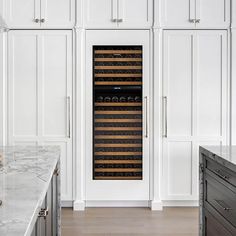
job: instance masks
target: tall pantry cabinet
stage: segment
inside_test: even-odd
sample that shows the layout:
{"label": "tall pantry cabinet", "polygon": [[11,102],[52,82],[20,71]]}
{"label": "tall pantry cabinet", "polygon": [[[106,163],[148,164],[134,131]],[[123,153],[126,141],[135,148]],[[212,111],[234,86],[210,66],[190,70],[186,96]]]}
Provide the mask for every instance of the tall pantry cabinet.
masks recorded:
{"label": "tall pantry cabinet", "polygon": [[59,145],[61,148],[61,172],[62,200],[72,200],[72,65],[72,32],[69,30],[39,31],[41,30],[21,30],[19,31],[10,31],[8,34],[8,67],[7,90],[7,143],[11,145]]}
{"label": "tall pantry cabinet", "polygon": [[[199,145],[217,145],[229,143],[229,55],[229,51],[230,1],[219,0],[215,1],[208,0],[204,1],[198,0],[192,0],[188,1],[182,0],[175,1],[169,0],[161,0],[155,6],[155,14],[160,13],[160,18],[155,18],[155,37],[154,48],[158,48],[158,41],[162,42],[158,50],[155,50],[154,58],[154,78],[155,88],[159,89],[160,96],[156,96],[154,103],[159,109],[160,115],[155,112],[154,120],[161,120],[160,129],[162,133],[155,133],[154,140],[161,140],[160,164],[161,178],[160,184],[161,188],[161,199],[164,205],[195,205],[198,201],[198,154]],[[161,77],[160,82],[155,82],[155,78]],[[159,63],[160,70],[156,70],[155,67]]]}
{"label": "tall pantry cabinet", "polygon": [[59,145],[61,149],[61,195],[62,201],[66,204],[71,204],[73,197],[73,163],[73,102],[73,32],[72,30],[75,24],[75,0],[50,1],[44,0],[26,0],[20,1],[10,0],[11,1],[0,0],[0,13],[8,29],[5,49],[7,55],[5,59],[6,67],[5,79],[2,80],[4,85],[4,97],[3,102],[4,114],[4,145]]}

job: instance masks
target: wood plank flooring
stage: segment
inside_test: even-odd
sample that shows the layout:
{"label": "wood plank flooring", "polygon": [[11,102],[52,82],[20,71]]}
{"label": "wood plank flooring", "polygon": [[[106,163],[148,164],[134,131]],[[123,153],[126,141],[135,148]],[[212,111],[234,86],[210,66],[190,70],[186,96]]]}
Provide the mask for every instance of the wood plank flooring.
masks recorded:
{"label": "wood plank flooring", "polygon": [[72,209],[67,208],[62,210],[62,236],[198,236],[198,208],[165,208],[163,212],[154,211],[154,213],[147,208],[89,208],[84,212],[73,212]]}

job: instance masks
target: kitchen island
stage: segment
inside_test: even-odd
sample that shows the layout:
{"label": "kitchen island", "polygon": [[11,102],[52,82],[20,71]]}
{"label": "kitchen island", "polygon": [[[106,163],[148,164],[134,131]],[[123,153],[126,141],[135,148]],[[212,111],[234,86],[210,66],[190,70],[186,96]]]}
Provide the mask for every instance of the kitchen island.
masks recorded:
{"label": "kitchen island", "polygon": [[56,146],[30,146],[24,147],[16,146],[14,147],[0,147],[0,199],[1,203],[0,208],[0,235],[9,236],[33,236],[48,235],[52,236],[56,235],[60,235],[60,216],[61,212],[60,201],[60,185],[59,170],[60,148]]}
{"label": "kitchen island", "polygon": [[200,236],[236,236],[236,146],[209,146],[207,147],[200,147]]}

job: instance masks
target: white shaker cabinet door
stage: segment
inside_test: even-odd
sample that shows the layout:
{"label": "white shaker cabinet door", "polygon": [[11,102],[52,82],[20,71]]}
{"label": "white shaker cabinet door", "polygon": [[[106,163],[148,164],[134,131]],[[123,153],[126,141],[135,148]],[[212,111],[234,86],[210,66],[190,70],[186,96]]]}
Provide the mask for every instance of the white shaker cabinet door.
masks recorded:
{"label": "white shaker cabinet door", "polygon": [[196,27],[199,28],[228,28],[230,25],[230,0],[196,0]]}
{"label": "white shaker cabinet door", "polygon": [[141,28],[150,27],[152,26],[153,4],[152,0],[118,0],[118,20],[119,28]]}
{"label": "white shaker cabinet door", "polygon": [[4,5],[3,16],[5,21],[9,28],[40,28],[40,0],[2,0],[4,3],[3,7]]}
{"label": "white shaker cabinet door", "polygon": [[[83,12],[85,19],[84,23],[86,28],[115,28],[119,25],[117,25],[118,14],[118,5],[118,0],[87,0],[85,1],[84,2],[84,10]],[[80,14],[80,11],[77,11],[77,14]]]}
{"label": "white shaker cabinet door", "polygon": [[192,98],[193,76],[193,40],[194,36],[192,31],[165,31],[164,36],[164,53],[163,90],[163,171],[163,200],[185,200],[192,197],[192,160],[193,156],[192,149],[193,121],[192,106],[193,102]]}
{"label": "white shaker cabinet door", "polygon": [[41,27],[43,28],[60,29],[69,28],[73,28],[75,24],[75,0],[41,0]]}
{"label": "white shaker cabinet door", "polygon": [[163,61],[164,65],[163,78],[163,161],[163,189],[162,196],[163,200],[198,200],[198,153],[199,145],[227,144],[227,118],[229,114],[228,108],[227,54],[227,32],[215,30],[207,31],[168,30],[164,32],[164,48]]}
{"label": "white shaker cabinet door", "polygon": [[[160,22],[160,23],[162,27],[171,28],[194,28],[195,26],[194,20],[195,18],[195,0],[160,0],[160,5],[161,9],[160,10],[156,10],[157,13],[158,11],[161,17]],[[157,4],[156,7],[160,7]]]}
{"label": "white shaker cabinet door", "polygon": [[29,31],[24,30],[20,31],[13,31],[9,32],[8,48],[8,93],[7,92],[8,112],[7,121],[8,125],[7,136],[9,145],[59,145],[61,148],[61,174],[62,200],[72,200],[72,32],[63,30],[59,31]]}

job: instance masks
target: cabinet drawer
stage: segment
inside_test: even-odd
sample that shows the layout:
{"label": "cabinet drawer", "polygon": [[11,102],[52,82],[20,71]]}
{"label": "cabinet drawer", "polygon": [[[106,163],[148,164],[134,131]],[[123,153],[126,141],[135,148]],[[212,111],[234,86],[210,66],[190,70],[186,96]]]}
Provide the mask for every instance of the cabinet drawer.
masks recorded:
{"label": "cabinet drawer", "polygon": [[233,234],[227,230],[227,227],[226,227],[219,222],[213,215],[206,210],[204,210],[205,220],[204,218],[205,224],[205,236],[231,236],[235,235]]}
{"label": "cabinet drawer", "polygon": [[230,189],[223,184],[219,182],[222,181],[219,177],[214,178],[208,174],[206,172],[205,183],[205,189],[204,204],[206,207],[208,203],[209,204],[216,210],[228,221],[235,227],[236,227],[236,189],[233,187]]}
{"label": "cabinet drawer", "polygon": [[211,171],[224,180],[235,186],[236,186],[236,174],[229,169],[211,160],[207,158],[206,159],[206,168]]}

